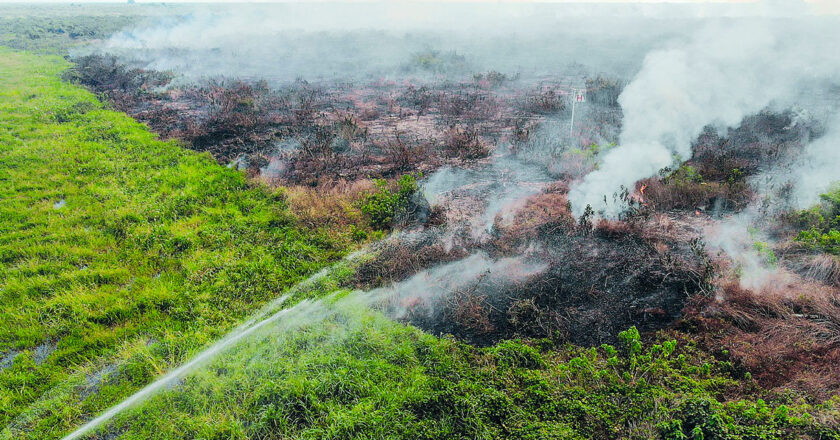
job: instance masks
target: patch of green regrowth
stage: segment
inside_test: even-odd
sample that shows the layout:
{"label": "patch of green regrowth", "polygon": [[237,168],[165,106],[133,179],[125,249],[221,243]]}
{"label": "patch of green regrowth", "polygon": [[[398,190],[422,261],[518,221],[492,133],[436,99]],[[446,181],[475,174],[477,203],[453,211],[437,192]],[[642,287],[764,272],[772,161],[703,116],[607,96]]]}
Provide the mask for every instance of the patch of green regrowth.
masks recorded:
{"label": "patch of green regrowth", "polygon": [[667,167],[661,170],[660,174],[664,183],[680,186],[703,183],[704,181],[703,177],[697,169],[690,165],[683,162],[676,170]]}
{"label": "patch of green regrowth", "polygon": [[575,157],[579,158],[588,166],[596,170],[600,167],[601,160],[605,154],[617,146],[617,144],[613,143],[599,144],[593,142],[587,146],[578,148],[577,147],[568,149],[568,153]]}
{"label": "patch of green regrowth", "polygon": [[467,67],[467,61],[465,57],[454,51],[426,50],[412,54],[408,63],[402,67],[407,71],[419,71],[438,74],[463,72]]}
{"label": "patch of green regrowth", "polygon": [[383,230],[391,228],[395,219],[406,212],[412,197],[419,188],[417,181],[423,174],[405,174],[398,179],[395,185],[389,185],[385,179],[374,179],[376,190],[367,195],[360,203],[359,208],[369,219],[371,226],[376,229]]}
{"label": "patch of green regrowth", "polygon": [[770,244],[766,242],[760,241],[753,241],[753,248],[767,265],[771,267],[776,267],[778,263],[778,259]]}
{"label": "patch of green regrowth", "polygon": [[616,147],[616,143],[607,143],[603,145],[594,142],[589,145],[585,147],[579,148],[572,148],[570,151],[571,153],[582,157],[587,160],[594,161],[601,155],[607,152]]}
{"label": "patch of green regrowth", "polygon": [[732,168],[727,176],[726,181],[727,186],[730,192],[737,190],[742,190],[744,185],[746,184],[746,173],[742,169],[738,168]]}
{"label": "patch of green regrowth", "polygon": [[775,253],[772,246],[769,242],[763,241],[759,239],[761,232],[757,227],[749,227],[748,232],[750,237],[753,242],[753,249],[762,261],[765,264],[770,267],[776,267],[778,264],[778,258]]}
{"label": "patch of green regrowth", "polygon": [[820,196],[821,200],[820,204],[809,209],[799,212],[796,220],[800,227],[796,240],[805,245],[835,255],[840,255],[840,186],[834,186],[830,191]]}

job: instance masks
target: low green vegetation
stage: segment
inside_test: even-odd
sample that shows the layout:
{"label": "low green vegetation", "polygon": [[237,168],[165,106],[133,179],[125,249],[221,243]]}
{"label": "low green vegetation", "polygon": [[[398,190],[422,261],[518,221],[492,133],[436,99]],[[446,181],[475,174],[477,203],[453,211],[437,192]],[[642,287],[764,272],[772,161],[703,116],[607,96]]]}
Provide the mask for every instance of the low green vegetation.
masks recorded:
{"label": "low green vegetation", "polygon": [[117,359],[135,359],[129,381],[91,405],[63,408],[60,419],[50,419],[53,434],[49,438],[112,404],[223,334],[256,308],[347,251],[326,235],[300,229],[280,195],[249,183],[242,173],[219,166],[210,156],[189,151],[172,142],[163,142],[128,116],[105,109],[91,93],[58,79],[68,64],[59,58],[35,57],[0,48],[0,308],[0,426],[12,426],[26,408],[56,396],[50,391],[74,373],[94,365],[110,365]]}
{"label": "low green vegetation", "polygon": [[367,195],[361,202],[360,209],[369,219],[372,227],[376,229],[386,229],[392,226],[395,219],[406,213],[412,197],[418,189],[417,179],[423,175],[406,174],[399,178],[394,188],[389,187],[388,182],[382,178],[374,180],[376,190]]}
{"label": "low green vegetation", "polygon": [[410,56],[410,60],[403,67],[404,70],[412,72],[424,72],[438,74],[462,72],[466,70],[468,66],[466,58],[454,51],[425,50],[425,51],[415,53]]}
{"label": "low green vegetation", "polygon": [[811,247],[836,255],[840,255],[840,187],[836,187],[821,196],[821,204],[800,213],[799,218],[802,228],[797,237],[798,241]]}
{"label": "low green vegetation", "polygon": [[22,50],[63,55],[70,49],[90,41],[104,39],[127,26],[140,20],[140,14],[150,13],[149,8],[140,7],[134,8],[125,5],[63,5],[36,6],[29,4],[12,4],[0,5],[0,45]]}
{"label": "low green vegetation", "polygon": [[158,19],[163,16],[190,13],[189,7],[175,3],[100,3],[94,4],[81,2],[69,3],[6,2],[0,4],[0,46],[33,52],[65,56],[74,49],[89,43],[106,39],[117,32]]}
{"label": "low green vegetation", "polygon": [[149,439],[336,439],[359,438],[424,439],[612,439],[620,438],[717,439],[840,438],[819,420],[837,416],[837,401],[814,406],[802,402],[784,401],[769,404],[761,400],[718,401],[718,397],[753,384],[730,363],[705,356],[685,341],[665,340],[660,344],[644,345],[635,327],[621,334],[619,345],[585,349],[546,341],[506,341],[489,348],[476,348],[450,339],[433,337],[409,326],[400,325],[356,303],[357,294],[345,292],[325,303],[303,304],[292,316],[237,346],[234,350],[183,379],[173,390],[163,392],[98,431],[100,438]]}
{"label": "low green vegetation", "polygon": [[572,148],[570,151],[571,153],[582,157],[588,161],[596,162],[599,157],[616,147],[616,143],[606,143],[604,146],[597,143],[592,143],[584,148]]}
{"label": "low green vegetation", "polygon": [[685,163],[682,163],[675,171],[668,167],[660,170],[660,175],[664,183],[680,186],[703,183],[704,179],[697,169],[692,166]]}
{"label": "low green vegetation", "polygon": [[570,154],[577,158],[580,158],[586,166],[590,166],[594,169],[599,169],[601,163],[606,154],[617,146],[615,143],[606,143],[602,145],[594,142],[587,146],[579,148],[575,147],[568,150]]}
{"label": "low green vegetation", "polygon": [[770,244],[766,242],[760,241],[753,241],[753,247],[756,252],[763,261],[766,264],[770,267],[776,267],[778,264],[778,258],[775,254]]}

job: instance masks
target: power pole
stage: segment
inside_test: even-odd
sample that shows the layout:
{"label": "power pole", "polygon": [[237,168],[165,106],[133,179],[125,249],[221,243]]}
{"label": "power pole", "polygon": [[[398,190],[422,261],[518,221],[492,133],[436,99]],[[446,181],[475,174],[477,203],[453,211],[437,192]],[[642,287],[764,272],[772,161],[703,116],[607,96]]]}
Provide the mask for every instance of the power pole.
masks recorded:
{"label": "power pole", "polygon": [[584,90],[572,88],[573,99],[572,112],[570,124],[570,143],[573,136],[573,128],[575,113],[575,107],[577,102],[585,102]]}

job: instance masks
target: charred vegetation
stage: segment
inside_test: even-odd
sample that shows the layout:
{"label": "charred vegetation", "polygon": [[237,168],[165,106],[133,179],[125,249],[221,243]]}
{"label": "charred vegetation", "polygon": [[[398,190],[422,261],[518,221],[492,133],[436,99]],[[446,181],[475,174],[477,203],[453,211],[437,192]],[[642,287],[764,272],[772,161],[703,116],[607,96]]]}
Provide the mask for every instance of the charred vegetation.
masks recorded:
{"label": "charred vegetation", "polygon": [[[650,225],[600,221],[596,226],[578,225],[569,217],[538,224],[532,218],[530,227],[514,222],[514,227],[499,230],[496,239],[481,246],[488,254],[502,257],[529,249],[529,257],[546,265],[545,271],[512,284],[482,281],[451,296],[437,299],[431,304],[418,305],[409,321],[413,324],[439,334],[453,334],[474,344],[485,345],[516,337],[549,338],[589,346],[612,342],[619,331],[633,325],[647,332],[665,328],[682,317],[682,311],[689,297],[706,294],[713,271],[702,243],[698,239],[682,241],[691,231],[681,228],[665,233],[656,230]],[[521,211],[541,208],[535,203]],[[533,236],[525,232],[529,227]]]}
{"label": "charred vegetation", "polygon": [[[781,266],[809,286],[819,286],[820,295],[781,299],[734,287],[726,258],[711,253],[703,243],[703,227],[712,219],[744,211],[756,201],[754,178],[795,158],[809,141],[823,135],[822,127],[794,112],[761,111],[725,132],[709,127],[695,140],[692,157],[614,196],[630,208],[616,220],[597,219],[592,211],[575,220],[566,197],[569,184],[598,168],[619,140],[623,114],[618,98],[626,84],[620,79],[596,75],[585,80],[587,106],[579,108],[571,139],[561,122],[570,116],[570,100],[561,87],[547,80],[527,85],[518,77],[495,72],[476,74],[468,82],[422,81],[404,83],[312,84],[302,80],[279,88],[260,81],[220,79],[192,85],[173,85],[169,74],[128,67],[113,58],[95,55],[76,59],[68,78],[102,94],[114,106],[134,116],[165,137],[181,139],[191,148],[211,153],[220,163],[233,163],[264,182],[287,186],[285,196],[301,223],[322,231],[338,230],[351,243],[380,237],[375,230],[407,230],[376,245],[371,258],[360,265],[346,285],[365,290],[400,282],[421,271],[480,252],[498,260],[522,254],[545,269],[513,282],[500,282],[490,274],[459,290],[407,304],[403,320],[435,334],[449,334],[482,347],[516,337],[542,338],[588,346],[615,342],[617,333],[634,325],[648,338],[665,329],[676,329],[711,350],[724,346],[739,366],[768,388],[793,388],[811,396],[825,397],[837,392],[837,305],[834,290],[840,281],[838,260],[803,245],[777,249]],[[492,185],[468,184],[464,193],[432,205],[416,190],[397,207],[391,205],[400,177],[422,171],[427,177],[442,167],[481,168],[500,157],[537,168],[554,183],[514,182],[541,188],[490,219],[491,227],[479,237],[472,222]],[[463,59],[454,54],[418,54],[407,69],[429,73],[464,69]],[[803,225],[790,223],[772,225],[774,236],[788,239]],[[780,360],[786,367],[772,369]]]}

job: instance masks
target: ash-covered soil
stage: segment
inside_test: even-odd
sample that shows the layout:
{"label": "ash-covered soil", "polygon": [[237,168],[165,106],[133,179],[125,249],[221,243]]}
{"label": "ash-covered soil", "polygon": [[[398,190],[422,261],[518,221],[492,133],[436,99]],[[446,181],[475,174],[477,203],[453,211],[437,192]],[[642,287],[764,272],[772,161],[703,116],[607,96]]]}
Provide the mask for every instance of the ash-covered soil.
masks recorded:
{"label": "ash-covered soil", "polygon": [[[797,111],[764,109],[725,131],[710,126],[694,141],[692,157],[611,197],[628,208],[615,220],[600,219],[594,211],[574,218],[568,200],[569,186],[600,166],[604,156],[616,146],[622,126],[622,110],[617,101],[626,80],[583,73],[577,77],[524,78],[492,71],[458,81],[431,78],[341,83],[310,83],[302,80],[276,87],[265,82],[224,79],[180,86],[164,73],[135,69],[107,56],[79,57],[69,77],[108,97],[109,102],[144,122],[165,137],[181,139],[192,149],[209,152],[220,162],[245,169],[252,176],[271,185],[298,185],[341,199],[343,188],[369,188],[362,183],[372,178],[393,179],[408,173],[422,173],[421,184],[407,211],[389,226],[398,232],[373,246],[372,257],[359,267],[348,284],[362,290],[396,285],[427,269],[473,261],[471,255],[494,260],[514,258],[531,268],[523,274],[485,273],[451,291],[428,285],[438,293],[402,299],[393,316],[436,334],[451,334],[472,344],[485,345],[516,337],[547,338],[590,346],[615,342],[617,333],[634,325],[650,337],[662,330],[685,332],[710,351],[726,350],[744,368],[769,387],[791,387],[826,396],[840,387],[836,366],[840,348],[838,264],[836,258],[802,248],[791,240],[797,228],[790,212],[790,186],[780,171],[797,160],[808,143],[824,134],[823,126]],[[727,240],[738,242],[748,235],[746,251],[754,253],[752,235],[773,237],[767,248],[776,258],[768,272],[783,274],[784,283],[744,284],[744,272],[752,267],[729,254]],[[568,84],[586,84],[585,103],[576,104],[576,119],[569,132],[573,93]],[[709,231],[738,226],[742,232],[731,240]],[[748,214],[758,229],[740,225]]]}

